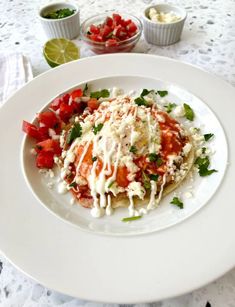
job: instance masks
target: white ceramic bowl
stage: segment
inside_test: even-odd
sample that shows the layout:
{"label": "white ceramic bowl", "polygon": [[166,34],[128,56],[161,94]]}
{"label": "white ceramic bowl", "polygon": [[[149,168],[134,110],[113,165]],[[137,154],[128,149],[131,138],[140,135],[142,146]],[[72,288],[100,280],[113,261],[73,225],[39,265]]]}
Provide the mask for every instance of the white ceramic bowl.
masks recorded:
{"label": "white ceramic bowl", "polygon": [[[63,2],[56,2],[58,3],[53,3],[45,6],[40,9],[39,13],[39,17],[43,28],[48,38],[62,38],[73,39],[79,35],[80,31],[80,12],[77,6],[73,3],[74,4]],[[42,17],[49,13],[63,8],[68,8],[72,10],[75,10],[74,14],[71,15],[67,17],[59,19],[49,19]]]}
{"label": "white ceramic bowl", "polygon": [[[143,15],[144,35],[147,42],[155,45],[164,46],[173,44],[179,41],[181,36],[184,25],[185,19],[186,21],[187,14],[185,10],[179,7],[174,6],[167,4],[159,4],[157,5],[151,5],[145,9]],[[155,8],[157,11],[167,13],[172,12],[181,17],[180,20],[169,23],[158,23],[150,20],[149,16],[149,12],[150,8]]]}

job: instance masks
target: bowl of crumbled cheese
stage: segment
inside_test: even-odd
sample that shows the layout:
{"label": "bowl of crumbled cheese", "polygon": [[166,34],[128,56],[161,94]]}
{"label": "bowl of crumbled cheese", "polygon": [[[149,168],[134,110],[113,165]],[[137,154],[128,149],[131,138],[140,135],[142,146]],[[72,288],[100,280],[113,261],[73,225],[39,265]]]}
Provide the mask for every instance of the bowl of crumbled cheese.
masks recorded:
{"label": "bowl of crumbled cheese", "polygon": [[164,46],[173,44],[179,41],[181,37],[182,32],[187,15],[186,11],[179,7],[174,6],[167,4],[159,4],[157,5],[152,5],[148,7],[144,10],[143,17],[144,31],[144,35],[147,42],[155,45]]}

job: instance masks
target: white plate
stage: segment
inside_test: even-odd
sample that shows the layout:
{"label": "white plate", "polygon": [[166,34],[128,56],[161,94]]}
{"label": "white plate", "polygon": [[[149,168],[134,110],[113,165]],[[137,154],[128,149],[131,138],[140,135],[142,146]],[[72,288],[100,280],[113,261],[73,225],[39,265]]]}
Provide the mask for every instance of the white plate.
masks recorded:
{"label": "white plate", "polygon": [[[1,149],[0,154],[1,165],[0,190],[0,248],[10,261],[27,274],[46,286],[73,296],[94,301],[128,303],[154,301],[185,293],[201,286],[215,279],[233,267],[235,263],[235,247],[233,189],[235,169],[234,165],[235,149],[233,138],[235,127],[233,102],[235,95],[234,88],[217,78],[195,67],[169,59],[155,56],[131,54],[119,54],[94,57],[81,60],[62,66],[36,78],[17,93],[4,105],[0,112]],[[110,236],[96,234],[96,229],[90,233],[56,218],[35,199],[25,182],[20,164],[20,155],[23,136],[21,129],[22,119],[30,120],[34,118],[36,112],[56,95],[75,85],[91,79],[111,76],[134,76],[144,78],[159,80],[189,95],[195,108],[201,104],[201,119],[205,120],[204,112],[209,112],[205,122],[207,130],[216,134],[215,143],[216,148],[215,167],[219,169],[219,173],[207,178],[208,184],[203,186],[205,198],[197,205],[198,212],[174,225],[164,225],[163,230],[140,235],[124,236],[113,236],[113,230]],[[226,140],[220,122],[223,126],[229,146],[229,165],[226,169],[227,155]],[[149,223],[148,218],[140,222]],[[157,230],[156,224],[150,231]],[[155,212],[150,220],[154,221]]]}
{"label": "white plate", "polygon": [[[97,233],[113,235],[133,235],[147,233],[167,228],[182,221],[192,215],[199,209],[204,206],[215,193],[222,180],[227,164],[227,146],[225,136],[222,128],[219,122],[213,113],[203,101],[176,85],[150,78],[135,76],[118,76],[114,77],[109,77],[92,80],[87,80],[82,84],[76,85],[83,88],[87,82],[91,91],[95,91],[104,88],[109,88],[118,87],[128,93],[134,90],[133,96],[138,97],[143,88],[161,90],[167,90],[169,94],[164,99],[164,105],[170,102],[181,105],[185,102],[189,104],[193,109],[196,115],[193,123],[179,118],[187,128],[192,127],[200,127],[201,133],[204,134],[212,131],[216,135],[212,140],[204,145],[212,151],[216,151],[211,158],[211,166],[220,172],[208,177],[202,178],[192,172],[188,175],[188,179],[183,182],[178,189],[171,193],[161,201],[160,205],[157,209],[150,212],[142,219],[133,223],[126,223],[120,222],[122,218],[128,216],[128,210],[125,208],[115,210],[115,213],[111,216],[105,216],[100,219],[95,219],[90,215],[90,210],[77,205],[71,206],[70,202],[73,197],[69,193],[62,195],[57,192],[59,174],[53,178],[45,174],[40,174],[35,166],[35,156],[30,152],[35,143],[31,138],[26,137],[22,147],[22,165],[26,180],[29,186],[36,197],[47,208],[58,216],[71,223],[85,230]],[[184,210],[179,210],[179,208],[170,204],[174,193],[178,194],[184,203]],[[193,197],[189,199],[184,195],[188,193],[192,193]],[[43,108],[41,111],[48,109],[48,103]],[[223,147],[223,152],[214,149]],[[48,188],[48,184],[53,185],[51,189]],[[54,174],[58,173],[54,168]],[[73,90],[69,89],[66,92]]]}

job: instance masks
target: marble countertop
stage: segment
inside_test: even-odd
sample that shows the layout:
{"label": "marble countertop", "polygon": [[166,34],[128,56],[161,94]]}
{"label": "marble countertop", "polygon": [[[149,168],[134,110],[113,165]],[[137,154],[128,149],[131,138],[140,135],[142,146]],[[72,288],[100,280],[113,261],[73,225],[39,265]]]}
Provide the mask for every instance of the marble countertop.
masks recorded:
{"label": "marble countertop", "polygon": [[[235,8],[235,0],[175,0],[171,3],[184,7],[188,11],[188,16],[181,41],[174,45],[166,47],[158,47],[145,43],[143,36],[133,52],[155,54],[173,58],[196,65],[226,80],[235,86],[235,24],[234,20]],[[42,47],[46,40],[36,16],[38,9],[46,1],[32,0],[6,0],[0,2],[0,9],[2,13],[0,21],[0,52],[15,51],[22,52],[30,59],[35,76],[50,69],[42,56]],[[28,278],[8,262],[4,257],[0,255],[0,306],[20,306],[29,307],[42,306],[46,307],[55,306],[71,307],[76,306],[119,306],[117,305],[91,303],[67,296],[46,288]],[[235,269],[216,281],[200,289],[186,295],[151,304],[139,304],[138,307],[212,307],[235,307]],[[131,12],[139,17],[144,7],[155,2],[150,0],[76,0],[81,10],[81,21],[89,16],[107,10],[114,9]],[[74,41],[81,47],[81,57],[94,55],[78,39]]]}

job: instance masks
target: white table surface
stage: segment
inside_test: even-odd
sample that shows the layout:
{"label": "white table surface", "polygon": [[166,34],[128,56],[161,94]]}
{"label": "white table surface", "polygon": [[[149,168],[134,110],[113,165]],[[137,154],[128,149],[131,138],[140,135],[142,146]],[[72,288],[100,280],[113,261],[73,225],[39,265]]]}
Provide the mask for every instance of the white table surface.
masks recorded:
{"label": "white table surface", "polygon": [[[183,7],[188,11],[188,16],[181,41],[174,45],[167,47],[159,47],[147,44],[142,37],[134,51],[166,56],[197,65],[205,70],[215,74],[235,85],[235,0],[173,0],[170,2]],[[35,76],[50,69],[42,56],[42,47],[46,40],[36,16],[38,9],[44,2],[37,0],[0,0],[0,7],[1,16],[0,21],[0,52],[16,51],[24,53],[30,59]],[[27,307],[44,306],[42,307],[57,306],[69,307],[78,306],[110,306],[114,307],[119,305],[101,304],[93,303],[73,298],[46,288],[28,278],[12,266],[4,257],[0,255],[0,306]],[[235,307],[235,269],[216,281],[198,290],[180,297],[168,299],[164,301],[150,304],[140,304],[134,306],[177,307],[208,307]],[[115,9],[121,11],[127,11],[140,17],[143,7],[158,1],[140,0],[76,0],[81,10],[81,20],[105,10]],[[94,55],[78,40],[74,40],[81,48],[81,57]]]}

